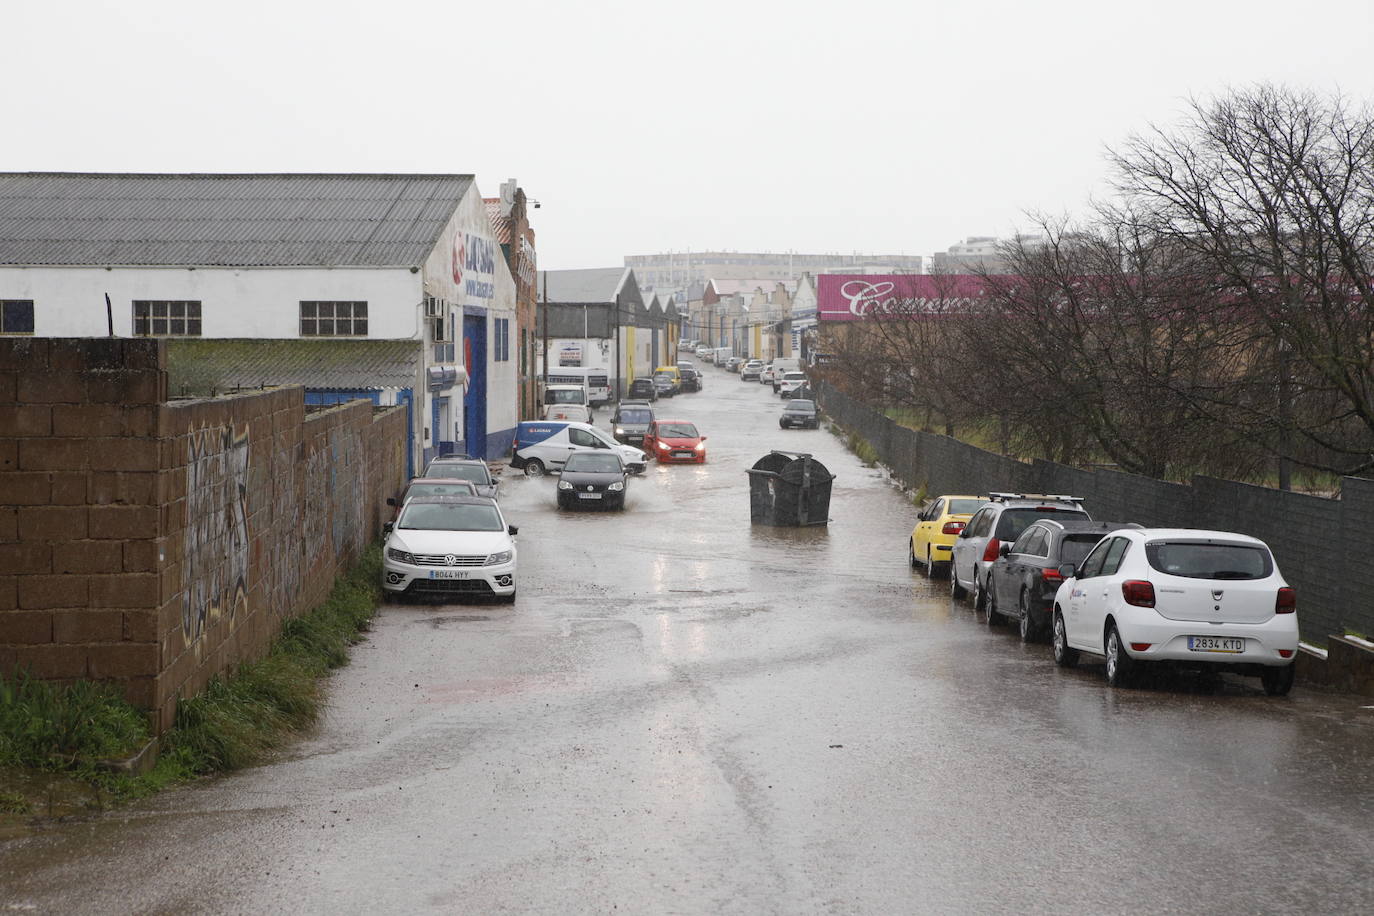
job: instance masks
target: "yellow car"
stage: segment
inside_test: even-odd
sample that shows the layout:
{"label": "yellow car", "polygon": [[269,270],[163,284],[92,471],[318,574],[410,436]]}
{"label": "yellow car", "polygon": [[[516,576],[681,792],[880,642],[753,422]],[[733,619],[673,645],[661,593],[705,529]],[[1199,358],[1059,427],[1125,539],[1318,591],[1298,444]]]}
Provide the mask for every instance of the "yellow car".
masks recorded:
{"label": "yellow car", "polygon": [[949,568],[953,545],[972,514],[989,501],[987,497],[951,495],[934,498],[923,506],[909,542],[909,562],[912,569],[923,568],[927,577],[932,578]]}

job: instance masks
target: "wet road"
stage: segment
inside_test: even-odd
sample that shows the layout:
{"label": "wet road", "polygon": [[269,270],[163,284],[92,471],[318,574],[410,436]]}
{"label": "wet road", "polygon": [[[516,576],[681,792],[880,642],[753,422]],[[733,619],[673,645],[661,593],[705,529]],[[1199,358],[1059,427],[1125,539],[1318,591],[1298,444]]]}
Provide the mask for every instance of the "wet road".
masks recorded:
{"label": "wet road", "polygon": [[[317,734],[269,766],[173,791],[102,819],[53,826],[0,847],[0,908],[53,912],[321,912],[770,913],[1286,911],[1368,911],[1374,843],[1374,796],[1369,787],[1374,715],[1359,699],[1297,691],[1289,699],[1266,699],[1255,682],[1171,677],[1142,690],[1108,691],[1098,666],[1055,670],[1045,646],[1022,646],[1011,630],[986,631],[967,606],[907,570],[905,549],[915,510],[878,470],[863,468],[828,431],[778,431],[771,390],[707,367],[705,392],[659,403],[659,414],[695,419],[710,437],[705,467],[655,467],[632,484],[626,513],[576,515],[554,511],[554,480],[506,479],[502,503],[521,530],[521,586],[517,605],[390,606],[332,686],[332,710]],[[814,451],[837,475],[828,530],[750,528],[745,468],[772,447]]]}

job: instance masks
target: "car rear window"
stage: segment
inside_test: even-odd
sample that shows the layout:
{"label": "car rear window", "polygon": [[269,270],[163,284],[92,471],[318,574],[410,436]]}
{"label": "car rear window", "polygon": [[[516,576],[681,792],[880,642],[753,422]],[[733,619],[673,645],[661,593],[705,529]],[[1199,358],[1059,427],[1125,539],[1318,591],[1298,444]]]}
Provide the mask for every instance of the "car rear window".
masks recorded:
{"label": "car rear window", "polygon": [[1273,571],[1272,557],[1266,548],[1254,545],[1191,541],[1155,541],[1146,544],[1146,555],[1151,568],[1172,575],[1191,578],[1229,580],[1260,579],[1267,578]]}
{"label": "car rear window", "polygon": [[485,467],[480,465],[444,465],[434,462],[427,471],[426,476],[441,476],[467,480],[481,486],[489,485],[490,478]]}
{"label": "car rear window", "polygon": [[1089,516],[1084,511],[1065,507],[1041,506],[1037,507],[1018,507],[1005,509],[998,520],[994,536],[1000,540],[1013,541],[1035,520],[1041,518],[1072,518],[1088,520]]}
{"label": "car rear window", "polygon": [[987,500],[979,499],[954,499],[950,501],[948,512],[951,514],[972,514],[986,504]]}
{"label": "car rear window", "polygon": [[1071,563],[1077,566],[1081,566],[1083,560],[1097,543],[1101,540],[1103,535],[1098,533],[1089,533],[1085,534],[1072,534],[1066,535],[1061,545],[1060,558],[1060,563]]}

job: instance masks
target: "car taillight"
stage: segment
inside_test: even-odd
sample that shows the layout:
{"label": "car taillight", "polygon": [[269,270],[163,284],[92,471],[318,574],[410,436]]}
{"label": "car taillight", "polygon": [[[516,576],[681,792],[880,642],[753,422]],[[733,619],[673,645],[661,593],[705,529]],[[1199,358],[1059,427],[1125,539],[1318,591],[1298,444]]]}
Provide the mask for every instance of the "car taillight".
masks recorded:
{"label": "car taillight", "polygon": [[992,562],[999,558],[1000,544],[999,539],[995,538],[990,538],[986,545],[982,560],[986,562]]}
{"label": "car taillight", "polygon": [[1278,654],[1283,658],[1289,658],[1293,656],[1294,650],[1283,649],[1279,649]]}
{"label": "car taillight", "polygon": [[1296,609],[1296,595],[1294,589],[1288,587],[1284,587],[1279,589],[1277,596],[1275,613],[1293,613]]}
{"label": "car taillight", "polygon": [[1062,583],[1064,578],[1057,568],[1044,568],[1041,573],[1042,580],[1047,583]]}
{"label": "car taillight", "polygon": [[963,531],[966,523],[962,521],[950,521],[945,524],[942,529],[942,533],[948,535],[957,535]]}
{"label": "car taillight", "polygon": [[1130,644],[1132,651],[1141,652],[1147,651],[1151,647],[1152,643],[1146,643],[1134,642]]}
{"label": "car taillight", "polygon": [[1154,608],[1155,604],[1155,592],[1151,582],[1143,580],[1128,580],[1122,583],[1122,593],[1126,603],[1134,606]]}

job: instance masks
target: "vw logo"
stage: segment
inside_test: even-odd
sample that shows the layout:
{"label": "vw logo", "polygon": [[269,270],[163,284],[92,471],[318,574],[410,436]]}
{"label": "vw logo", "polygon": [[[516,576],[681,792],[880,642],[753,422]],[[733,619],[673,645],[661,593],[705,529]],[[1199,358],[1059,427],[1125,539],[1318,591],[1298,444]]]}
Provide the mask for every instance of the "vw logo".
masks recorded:
{"label": "vw logo", "polygon": [[456,566],[458,562],[458,557],[452,554],[444,556],[444,561],[447,566]]}
{"label": "vw logo", "polygon": [[594,486],[589,484],[586,488],[588,492],[592,492],[594,488]]}
{"label": "vw logo", "polygon": [[1224,592],[1223,590],[1213,590],[1211,594],[1214,601],[1219,601],[1222,599]]}

